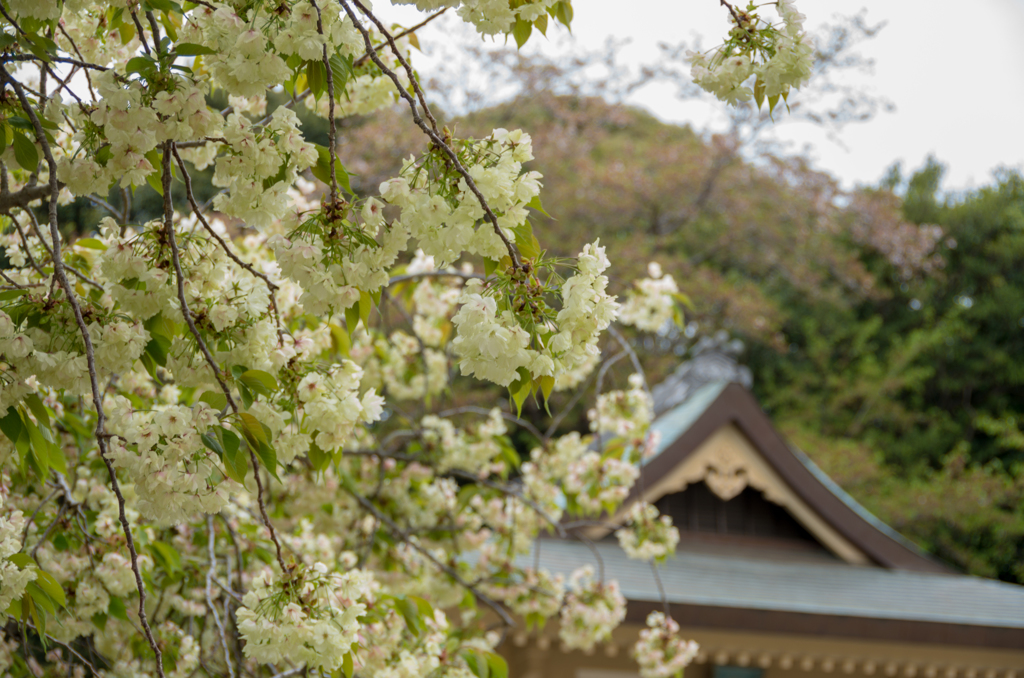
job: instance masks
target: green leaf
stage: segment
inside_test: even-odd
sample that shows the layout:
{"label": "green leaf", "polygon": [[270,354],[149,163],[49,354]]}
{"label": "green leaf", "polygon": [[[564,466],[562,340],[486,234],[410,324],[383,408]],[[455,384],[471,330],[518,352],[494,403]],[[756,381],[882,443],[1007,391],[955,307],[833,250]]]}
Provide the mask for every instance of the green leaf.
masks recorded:
{"label": "green leaf", "polygon": [[242,400],[243,406],[246,410],[250,408],[255,400],[250,390],[243,384],[239,383],[238,388],[239,394]]}
{"label": "green leaf", "polygon": [[574,15],[571,3],[567,0],[560,0],[555,6],[555,18],[567,28],[571,31],[571,23]]}
{"label": "green leaf", "polygon": [[222,459],[225,453],[223,448],[216,436],[208,432],[202,434],[200,437],[205,447],[213,451]]}
{"label": "green leaf", "polygon": [[460,654],[466,662],[471,672],[479,678],[489,678],[490,668],[487,659],[481,651],[474,648],[462,650]]}
{"label": "green leaf", "polygon": [[31,393],[24,398],[26,403],[39,423],[46,428],[50,428],[50,420],[48,412],[37,393]]}
{"label": "green leaf", "polygon": [[129,60],[125,67],[126,73],[130,74],[134,73],[145,76],[155,73],[157,69],[157,63],[152,57],[146,56],[137,56]]}
{"label": "green leaf", "polygon": [[78,246],[103,251],[105,251],[109,248],[103,242],[95,238],[82,238],[73,243]]}
{"label": "green leaf", "polygon": [[533,197],[529,203],[525,207],[536,210],[543,214],[549,218],[554,219],[550,214],[546,212],[539,195]]}
{"label": "green leaf", "polygon": [[[317,163],[310,168],[313,175],[323,183],[329,186],[331,184],[330,171],[330,153],[327,147],[315,144],[318,155]],[[350,184],[350,176],[345,169],[339,159],[335,156],[335,177],[340,187],[350,194],[354,193]]]}
{"label": "green leaf", "polygon": [[321,449],[315,442],[315,434],[311,439],[309,447],[308,458],[312,467],[315,472],[319,472],[326,469],[332,458],[332,456]]}
{"label": "green leaf", "polygon": [[39,153],[34,143],[20,131],[13,131],[13,143],[16,162],[24,169],[30,172],[34,172],[38,166],[39,158]]}
{"label": "green leaf", "polygon": [[123,601],[120,597],[110,596],[110,601],[108,605],[108,616],[125,621],[129,620],[126,607]]}
{"label": "green leaf", "polygon": [[538,379],[540,388],[546,407],[551,393],[555,385],[555,378],[550,376],[543,376]]}
{"label": "green leaf", "polygon": [[[30,593],[30,596],[22,599],[24,608],[23,615],[27,614],[32,617],[33,622],[40,635],[40,640],[45,644],[46,631],[45,620],[45,615],[40,615],[38,607],[35,603],[35,596]],[[40,594],[46,596],[39,588],[30,583],[28,587],[31,587]]]}
{"label": "green leaf", "polygon": [[49,454],[48,461],[50,467],[63,474],[67,474],[68,471],[66,459],[62,448],[53,442],[47,441],[47,449]]}
{"label": "green leaf", "polygon": [[179,14],[184,14],[184,10],[178,3],[173,0],[144,0],[154,9],[164,12],[175,12]]}
{"label": "green leaf", "polygon": [[62,587],[52,575],[42,570],[37,569],[35,583],[55,602],[61,607],[66,607],[66,598],[65,593]]}
{"label": "green leaf", "polygon": [[332,323],[329,326],[331,332],[334,350],[347,358],[350,355],[351,341],[349,334],[343,328],[336,324]]}
{"label": "green leaf", "polygon": [[769,105],[769,110],[770,116],[773,112],[775,107],[780,99],[780,95],[776,95],[767,97]]}
{"label": "green leaf", "polygon": [[162,335],[151,333],[151,338],[144,350],[144,355],[149,356],[156,365],[162,366],[166,366],[167,359],[172,345],[171,339]]}
{"label": "green leaf", "polygon": [[350,55],[343,56],[339,54],[335,54],[329,58],[329,63],[334,81],[335,95],[339,100],[343,93],[348,80],[354,76],[354,58]]}
{"label": "green leaf", "polygon": [[530,394],[532,387],[532,377],[525,367],[520,367],[518,371],[520,378],[509,386],[510,394],[517,408],[517,417],[521,415],[522,406]]}
{"label": "green leaf", "polygon": [[521,49],[525,45],[532,33],[533,25],[529,22],[517,18],[512,29],[512,34],[517,44],[517,48]]}
{"label": "green leaf", "polygon": [[546,37],[546,32],[548,24],[548,17],[546,14],[542,14],[534,20],[533,24],[541,33],[543,35]]}
{"label": "green leaf", "polygon": [[17,553],[8,557],[8,561],[13,563],[21,569],[24,569],[35,566],[35,562],[27,553]]}
{"label": "green leaf", "polygon": [[166,543],[161,541],[154,541],[149,545],[149,549],[154,557],[154,560],[169,574],[173,574],[182,570],[180,554],[177,549]]}
{"label": "green leaf", "polygon": [[692,311],[696,309],[692,301],[687,295],[682,293],[677,292],[672,294],[673,299]]}
{"label": "green leaf", "polygon": [[244,486],[246,476],[249,466],[247,455],[241,450],[241,441],[233,431],[221,427],[217,429],[218,439],[223,450],[222,458],[228,477]]}
{"label": "green leaf", "polygon": [[207,403],[213,408],[217,410],[223,410],[227,405],[227,397],[223,392],[217,391],[205,391],[198,401]]}
{"label": "green leaf", "polygon": [[353,678],[354,672],[354,666],[353,657],[351,651],[345,655],[343,659],[342,670],[344,674],[345,678]]}
{"label": "green leaf", "polygon": [[360,290],[359,311],[360,316],[365,328],[369,328],[368,322],[370,314],[373,308],[373,300],[367,291]]}
{"label": "green leaf", "polygon": [[179,43],[175,48],[175,53],[179,56],[183,57],[215,54],[216,51],[206,46],[193,43]]}
{"label": "green leaf", "polygon": [[263,427],[257,419],[251,414],[246,412],[242,412],[237,415],[241,421],[245,437],[255,443],[254,447],[258,446],[260,443],[267,444],[269,443]]}
{"label": "green leaf", "polygon": [[490,673],[491,678],[508,678],[508,665],[505,659],[496,653],[492,652],[486,652],[486,658]]}
{"label": "green leaf", "polygon": [[765,98],[765,91],[766,87],[764,82],[759,76],[755,82],[753,91],[754,97],[758,110],[761,108]]}
{"label": "green leaf", "polygon": [[26,591],[31,597],[34,602],[46,612],[55,616],[57,612],[57,606],[55,601],[35,582],[30,582],[26,587]]}
{"label": "green leaf", "polygon": [[350,335],[354,333],[358,327],[360,316],[358,303],[345,309],[346,326]]}
{"label": "green leaf", "polygon": [[46,440],[39,429],[29,421],[23,420],[24,425],[28,432],[29,438],[31,445],[31,453],[28,457],[29,465],[41,480],[45,480],[49,472],[51,455],[49,447],[52,443]]}
{"label": "green leaf", "polygon": [[0,291],[0,302],[5,301],[9,301],[28,294],[30,292],[26,289],[15,289],[13,290],[8,290]]}
{"label": "green leaf", "polygon": [[318,159],[315,165],[311,169],[312,175],[323,183],[329,185],[331,181],[330,176],[330,159],[329,150],[325,147],[318,144],[314,144],[318,154]]}
{"label": "green leaf", "polygon": [[396,608],[405,620],[407,626],[412,633],[418,637],[427,629],[420,612],[419,608],[415,602],[406,598],[400,598],[395,601]]}
{"label": "green leaf", "polygon": [[263,464],[274,478],[280,482],[281,479],[277,472],[278,462],[275,449],[270,445],[266,443],[261,443],[256,451],[257,455]]}
{"label": "green leaf", "polygon": [[11,442],[16,444],[19,438],[24,430],[24,426],[20,415],[14,407],[8,407],[7,411],[4,417],[0,419],[0,429]]}
{"label": "green leaf", "polygon": [[306,63],[306,70],[307,84],[315,99],[319,99],[326,89],[326,71],[323,62],[318,60],[311,60]]}
{"label": "green leaf", "polygon": [[163,189],[162,178],[163,174],[162,169],[161,155],[155,148],[144,155],[146,158],[155,169],[156,171],[146,174],[146,181],[149,186],[161,196],[163,196]]}
{"label": "green leaf", "polygon": [[541,253],[540,245],[533,232],[532,227],[529,221],[525,221],[523,224],[514,228],[515,242],[516,246],[524,257],[531,259],[537,258]]}
{"label": "green leaf", "polygon": [[498,266],[498,262],[494,260],[488,258],[484,258],[484,266],[485,276],[489,277],[491,275],[497,270]]}
{"label": "green leaf", "polygon": [[278,384],[275,378],[267,372],[259,370],[248,370],[239,377],[240,381],[253,391],[261,395],[268,396],[278,389]]}

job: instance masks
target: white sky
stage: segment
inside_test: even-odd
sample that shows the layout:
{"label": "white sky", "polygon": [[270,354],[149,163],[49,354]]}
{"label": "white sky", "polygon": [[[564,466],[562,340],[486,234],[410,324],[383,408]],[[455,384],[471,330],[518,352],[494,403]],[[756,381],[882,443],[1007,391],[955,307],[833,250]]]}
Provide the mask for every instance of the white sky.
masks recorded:
{"label": "white sky", "polygon": [[[844,148],[827,139],[821,131],[800,123],[782,125],[771,133],[797,151],[805,149],[818,166],[838,176],[846,185],[876,182],[891,163],[901,159],[905,171],[919,168],[930,153],[948,166],[944,189],[953,191],[989,183],[994,167],[1024,165],[1024,38],[1024,0],[861,0],[857,2],[834,0],[796,0],[796,7],[807,16],[806,26],[811,30],[839,14],[852,15],[865,7],[869,24],[888,22],[879,35],[861,46],[860,53],[875,60],[875,73],[855,78],[863,87],[895,103],[896,112],[880,114],[873,120],[848,126],[839,136]],[[721,42],[726,25],[726,10],[713,0],[575,0],[574,40],[583,49],[598,49],[610,37],[630,39],[620,56],[625,64],[651,63],[658,57],[658,42],[676,43],[700,35],[705,49]],[[630,101],[646,108],[665,121],[689,122],[698,128],[715,127],[719,118],[709,106],[681,103],[668,87],[652,87],[639,91]],[[423,42],[446,38],[438,31],[422,34]],[[535,35],[527,49],[544,39]]]}

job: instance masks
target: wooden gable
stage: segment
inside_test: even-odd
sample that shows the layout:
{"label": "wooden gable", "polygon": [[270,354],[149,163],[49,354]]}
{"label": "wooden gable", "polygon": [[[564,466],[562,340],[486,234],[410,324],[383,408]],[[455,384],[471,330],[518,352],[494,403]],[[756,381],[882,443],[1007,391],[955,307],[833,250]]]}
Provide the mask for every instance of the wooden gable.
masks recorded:
{"label": "wooden gable", "polygon": [[[616,518],[620,519],[638,499],[657,504],[673,517],[682,532],[695,531],[815,542],[841,560],[853,564],[922,572],[950,572],[948,568],[934,560],[858,505],[801,453],[791,448],[776,430],[751,393],[739,384],[706,384],[688,403],[662,415],[654,426],[663,436],[659,453],[644,465],[641,476]],[[699,512],[716,511],[714,527],[707,524],[710,517]],[[729,528],[729,514],[734,518],[734,528]],[[773,511],[766,503],[782,509]]]}

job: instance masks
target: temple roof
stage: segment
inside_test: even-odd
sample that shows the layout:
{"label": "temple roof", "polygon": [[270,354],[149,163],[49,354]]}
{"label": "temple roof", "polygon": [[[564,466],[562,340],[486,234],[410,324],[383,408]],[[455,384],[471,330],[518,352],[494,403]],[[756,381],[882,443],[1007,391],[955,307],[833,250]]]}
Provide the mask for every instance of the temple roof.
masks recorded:
{"label": "temple roof", "polygon": [[[910,620],[999,627],[1024,628],[1024,587],[965,575],[886,570],[882,568],[851,565],[838,561],[779,558],[691,549],[684,546],[658,570],[669,603],[889,619]],[[631,601],[661,601],[658,585],[648,562],[629,559],[615,541],[601,542],[591,545],[561,539],[542,539],[540,543],[540,565],[552,571],[568,573],[581,566],[599,567],[591,546],[598,551],[606,579],[617,579],[624,595]]]}
{"label": "temple roof", "polygon": [[[763,492],[765,498],[783,507],[828,549],[848,563],[922,572],[949,573],[949,568],[935,560],[863,508],[805,456],[782,438],[750,392],[740,384],[724,381],[712,381],[690,390],[685,401],[660,415],[651,426],[660,436],[656,454],[645,462],[641,476],[616,518],[620,518],[634,501],[642,499],[652,504],[666,494],[683,491],[688,485],[702,480],[726,501],[748,486]],[[604,533],[595,530],[590,537],[600,538]]]}

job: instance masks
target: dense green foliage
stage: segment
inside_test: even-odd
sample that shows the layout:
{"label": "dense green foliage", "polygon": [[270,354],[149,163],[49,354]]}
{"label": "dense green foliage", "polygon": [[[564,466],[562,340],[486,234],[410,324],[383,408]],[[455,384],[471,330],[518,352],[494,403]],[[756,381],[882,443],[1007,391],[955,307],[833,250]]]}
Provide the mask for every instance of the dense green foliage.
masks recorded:
{"label": "dense green foliage", "polygon": [[886,292],[845,308],[793,301],[785,331],[792,345],[784,354],[757,344],[749,356],[758,376],[757,390],[764,402],[795,429],[814,430],[819,437],[811,448],[836,447],[870,462],[844,479],[866,505],[940,556],[971,572],[1013,581],[1024,581],[1024,516],[1020,504],[1024,455],[1024,435],[1019,427],[1024,415],[1024,372],[1020,360],[1024,342],[1024,181],[1018,173],[1000,172],[993,185],[959,196],[938,196],[942,167],[931,161],[904,183],[894,171],[884,189],[902,192],[904,213],[910,221],[935,223],[943,227],[942,267],[929,275],[907,282],[876,261],[871,264]]}

